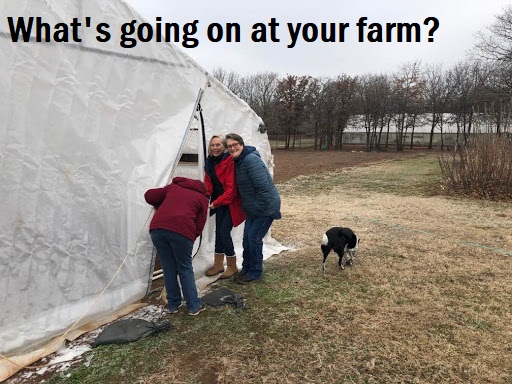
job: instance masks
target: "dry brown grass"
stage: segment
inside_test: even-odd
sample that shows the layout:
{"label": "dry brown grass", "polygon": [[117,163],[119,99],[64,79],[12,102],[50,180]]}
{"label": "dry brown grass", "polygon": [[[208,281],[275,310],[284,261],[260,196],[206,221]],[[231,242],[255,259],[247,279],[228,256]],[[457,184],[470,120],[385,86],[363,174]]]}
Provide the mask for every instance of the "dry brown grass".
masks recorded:
{"label": "dry brown grass", "polygon": [[[248,307],[241,311],[231,309],[209,310],[194,319],[184,315],[172,317],[174,330],[166,336],[144,342],[137,352],[127,353],[124,367],[135,367],[145,361],[159,362],[142,379],[133,372],[129,382],[124,375],[114,374],[101,382],[180,383],[491,383],[512,383],[512,286],[512,204],[443,198],[435,194],[436,158],[432,157],[396,161],[295,179],[279,185],[283,200],[283,219],[273,224],[273,235],[293,249],[265,262],[265,275],[263,284],[240,286],[231,281],[220,283],[243,294]],[[337,269],[337,257],[333,254],[328,257],[326,274],[322,274],[319,244],[323,231],[334,225],[351,226],[362,239],[355,265],[342,271]],[[84,379],[80,383],[97,382],[98,378]]]}
{"label": "dry brown grass", "polygon": [[[361,382],[412,383],[445,382],[501,383],[512,382],[512,323],[510,278],[512,267],[512,205],[468,200],[457,200],[434,196],[409,196],[405,193],[408,189],[407,183],[388,193],[378,193],[348,185],[351,179],[368,180],[378,176],[403,172],[404,163],[392,162],[365,168],[356,168],[339,174],[333,173],[321,176],[304,191],[302,180],[296,179],[283,186],[285,193],[283,212],[285,219],[274,225],[274,236],[285,239],[298,250],[276,260],[284,268],[291,263],[304,263],[307,259],[319,272],[320,259],[318,245],[322,232],[332,225],[351,226],[362,238],[360,254],[354,267],[343,272],[336,269],[336,256],[331,256],[326,278],[330,284],[341,284],[340,289],[350,289],[350,295],[341,294],[338,301],[329,296],[317,307],[324,315],[334,308],[342,321],[319,320],[342,354],[330,368],[332,374],[324,377],[325,382]],[[325,188],[325,177],[346,180],[338,187]]]}
{"label": "dry brown grass", "polygon": [[[283,219],[273,225],[273,235],[295,249],[266,262],[266,281],[262,286],[244,288],[249,307],[244,314],[234,316],[242,330],[231,335],[221,331],[218,343],[205,350],[203,343],[187,362],[188,370],[183,370],[183,358],[175,366],[148,378],[143,382],[265,383],[512,383],[512,323],[510,278],[512,270],[512,205],[468,200],[449,199],[429,194],[418,195],[417,182],[433,172],[429,168],[422,172],[407,160],[295,179],[279,186],[283,197]],[[355,266],[338,271],[335,255],[329,256],[326,276],[321,275],[319,241],[325,229],[335,225],[346,225],[355,229],[362,239],[361,247]],[[383,190],[374,190],[379,178],[386,180],[400,175],[411,183],[388,183]],[[189,378],[195,367],[200,367],[194,379]],[[370,187],[360,188],[361,182]]]}

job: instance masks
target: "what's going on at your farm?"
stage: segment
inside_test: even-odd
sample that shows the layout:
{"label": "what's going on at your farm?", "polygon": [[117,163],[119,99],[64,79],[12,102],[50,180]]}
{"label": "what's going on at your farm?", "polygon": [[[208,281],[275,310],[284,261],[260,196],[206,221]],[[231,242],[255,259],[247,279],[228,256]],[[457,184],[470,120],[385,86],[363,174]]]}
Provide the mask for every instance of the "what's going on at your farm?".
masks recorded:
{"label": "what's going on at your farm?", "polygon": [[[90,16],[82,20],[75,18],[69,23],[60,22],[53,24],[44,21],[42,17],[11,17],[6,17],[12,42],[29,42],[34,37],[36,42],[68,42],[81,43],[84,29],[94,28],[96,41],[104,43],[110,40],[115,33],[119,36],[119,43],[122,48],[134,48],[138,43],[155,42],[167,42],[180,43],[185,48],[196,48],[200,43],[200,34],[210,42],[238,43],[242,41],[243,32],[240,24],[236,22],[210,23],[199,33],[201,24],[197,19],[182,25],[174,22],[162,22],[162,17],[156,17],[154,24],[134,20],[128,21],[115,28],[105,21],[95,22]],[[280,26],[286,25],[287,36],[285,42],[287,48],[293,48],[300,42],[313,43],[317,42],[330,43],[343,43],[347,41],[346,32],[352,28],[350,22],[294,23],[281,23],[272,17],[268,23],[256,23],[251,26],[250,39],[253,43],[282,43]],[[389,22],[385,23],[369,22],[367,17],[360,17],[355,24],[357,31],[357,42],[382,43],[405,43],[434,42],[434,34],[441,24],[436,17],[427,17],[421,22]]]}

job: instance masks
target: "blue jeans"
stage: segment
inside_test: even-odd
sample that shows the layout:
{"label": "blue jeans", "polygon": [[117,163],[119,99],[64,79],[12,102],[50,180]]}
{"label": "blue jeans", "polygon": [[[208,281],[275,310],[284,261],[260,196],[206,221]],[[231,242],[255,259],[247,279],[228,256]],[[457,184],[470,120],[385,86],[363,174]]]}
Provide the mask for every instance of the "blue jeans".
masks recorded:
{"label": "blue jeans", "polygon": [[[201,305],[201,300],[198,296],[195,280],[192,262],[192,257],[193,241],[177,233],[161,229],[155,229],[150,232],[152,240],[160,259],[162,265],[164,280],[168,303],[167,304],[170,311],[176,310],[181,303],[182,299],[182,292],[189,312],[197,311]],[[178,275],[181,283],[181,291],[178,281]]]}
{"label": "blue jeans", "polygon": [[242,270],[246,272],[249,277],[257,280],[262,278],[263,270],[263,239],[270,227],[274,219],[270,217],[246,217],[243,239],[243,257]]}
{"label": "blue jeans", "polygon": [[223,205],[215,209],[216,220],[215,241],[215,253],[225,254],[227,256],[234,256],[235,252],[233,243],[231,235],[231,231],[233,227],[232,219],[230,211],[228,205]]}

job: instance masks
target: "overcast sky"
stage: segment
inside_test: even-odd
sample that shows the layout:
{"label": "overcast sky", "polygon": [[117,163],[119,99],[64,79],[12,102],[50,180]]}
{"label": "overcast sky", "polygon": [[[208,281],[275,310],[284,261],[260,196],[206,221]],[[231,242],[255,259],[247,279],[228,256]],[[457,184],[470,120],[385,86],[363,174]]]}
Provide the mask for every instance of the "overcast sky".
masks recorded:
{"label": "overcast sky", "polygon": [[[183,25],[197,20],[199,45],[194,48],[183,49],[181,42],[176,44],[208,71],[220,67],[245,75],[265,71],[273,71],[283,75],[335,76],[344,73],[354,76],[367,73],[385,73],[394,71],[403,63],[420,60],[424,63],[441,64],[447,68],[465,57],[466,51],[474,46],[476,32],[485,30],[511,1],[501,0],[432,0],[418,1],[396,0],[361,0],[357,1],[335,0],[258,0],[252,1],[230,0],[192,0],[188,1],[148,0],[127,0],[148,22],[156,24],[156,17],[161,17],[162,23],[173,22]],[[211,42],[207,36],[207,28],[212,24],[237,23],[240,27],[240,42]],[[390,38],[393,42],[385,42],[387,23],[419,23],[420,42],[398,42],[396,28],[391,30]],[[336,24],[336,42],[321,42],[321,23]],[[252,40],[253,27],[257,22],[266,25],[267,42],[256,42]],[[296,44],[293,48],[287,48],[291,41],[288,22],[295,32],[298,23],[302,24]],[[302,27],[309,23],[306,29],[306,39],[313,39],[314,29],[319,28],[317,41],[305,42]],[[344,30],[344,42],[340,42],[339,23],[349,23]],[[274,28],[274,43],[268,25],[273,17],[278,24]],[[382,28],[382,42],[369,42],[370,37],[378,41],[379,24]],[[363,16],[367,18],[365,27],[361,28],[356,25]],[[438,27],[434,32],[434,20],[424,22],[428,17],[438,19]],[[428,43],[429,32],[433,32],[433,41]],[[364,41],[359,43],[360,31]]]}

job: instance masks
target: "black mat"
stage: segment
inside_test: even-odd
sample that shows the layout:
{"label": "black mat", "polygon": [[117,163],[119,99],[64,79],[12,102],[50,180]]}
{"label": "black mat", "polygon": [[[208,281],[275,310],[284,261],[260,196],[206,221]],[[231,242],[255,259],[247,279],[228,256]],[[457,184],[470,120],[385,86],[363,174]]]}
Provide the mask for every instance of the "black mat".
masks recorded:
{"label": "black mat", "polygon": [[201,298],[204,303],[210,306],[214,307],[218,307],[226,305],[232,305],[236,308],[244,308],[245,306],[244,300],[241,294],[232,291],[224,287],[223,287],[209,293]]}
{"label": "black mat", "polygon": [[124,320],[119,320],[108,325],[96,338],[92,346],[94,347],[106,344],[119,344],[131,342],[138,340],[159,332],[170,329],[170,324],[168,321],[158,325],[152,322],[141,319],[126,319]]}

